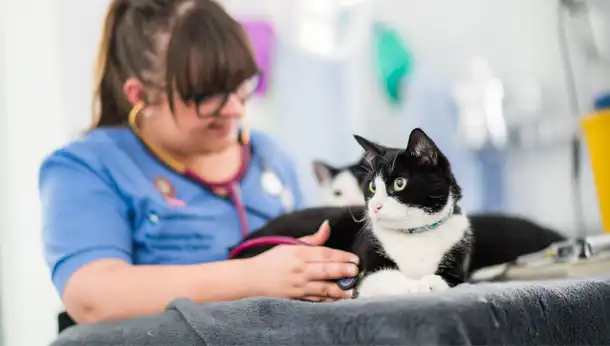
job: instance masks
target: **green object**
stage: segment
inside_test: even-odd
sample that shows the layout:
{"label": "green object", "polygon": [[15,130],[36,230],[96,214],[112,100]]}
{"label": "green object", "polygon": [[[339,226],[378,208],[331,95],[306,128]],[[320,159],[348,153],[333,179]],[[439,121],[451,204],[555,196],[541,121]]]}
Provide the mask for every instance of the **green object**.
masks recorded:
{"label": "green object", "polygon": [[405,80],[411,73],[413,65],[413,60],[411,52],[403,41],[398,32],[386,24],[376,24],[374,28],[374,43],[377,67],[379,77],[385,92],[392,103],[396,105],[401,104],[402,86]]}

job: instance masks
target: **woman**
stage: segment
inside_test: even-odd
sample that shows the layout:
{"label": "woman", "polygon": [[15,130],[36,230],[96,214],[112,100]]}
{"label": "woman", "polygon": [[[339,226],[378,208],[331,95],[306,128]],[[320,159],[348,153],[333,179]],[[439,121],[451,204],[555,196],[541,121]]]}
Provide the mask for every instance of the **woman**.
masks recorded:
{"label": "woman", "polygon": [[[108,10],[98,58],[95,96],[97,115],[92,129],[82,138],[53,153],[43,162],[40,173],[40,192],[43,210],[45,255],[51,270],[52,279],[71,317],[79,323],[121,319],[161,311],[173,298],[184,297],[200,302],[230,300],[254,296],[281,297],[320,301],[349,298],[352,292],[343,292],[330,280],[357,274],[355,255],[321,247],[328,235],[328,226],[323,225],[319,232],[305,240],[314,246],[279,246],[253,259],[226,261],[229,248],[239,242],[243,234],[259,227],[272,218],[302,205],[295,173],[288,157],[266,136],[257,132],[250,134],[239,125],[246,101],[257,87],[257,67],[243,28],[215,2],[207,0],[114,0]],[[229,181],[235,184],[210,184]]]}

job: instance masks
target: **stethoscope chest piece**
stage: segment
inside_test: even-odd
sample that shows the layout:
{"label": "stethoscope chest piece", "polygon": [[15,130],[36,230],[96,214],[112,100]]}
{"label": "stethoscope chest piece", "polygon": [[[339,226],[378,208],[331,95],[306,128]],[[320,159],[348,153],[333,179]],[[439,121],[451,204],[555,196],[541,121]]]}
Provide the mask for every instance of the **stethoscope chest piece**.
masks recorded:
{"label": "stethoscope chest piece", "polygon": [[355,288],[362,280],[364,276],[364,271],[360,271],[358,275],[354,277],[347,277],[337,280],[337,284],[341,289],[346,291]]}

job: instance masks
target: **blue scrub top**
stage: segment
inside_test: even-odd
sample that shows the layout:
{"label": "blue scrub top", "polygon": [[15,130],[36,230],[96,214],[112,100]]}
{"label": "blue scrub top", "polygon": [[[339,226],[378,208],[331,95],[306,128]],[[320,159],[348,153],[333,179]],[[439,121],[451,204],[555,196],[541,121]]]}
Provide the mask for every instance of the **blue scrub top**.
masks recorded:
{"label": "blue scrub top", "polygon": [[[40,171],[39,187],[42,206],[44,247],[46,260],[51,269],[52,281],[61,295],[66,282],[75,271],[86,264],[99,259],[115,258],[134,264],[192,264],[226,260],[228,249],[240,241],[242,236],[235,206],[228,200],[215,195],[203,187],[168,168],[154,157],[132,131],[126,128],[96,129],[82,138],[53,153],[43,161]],[[248,213],[247,217],[250,231],[257,229],[273,218],[291,210],[280,198],[269,194],[262,188],[261,175],[265,169],[270,169],[277,175],[294,201],[293,209],[301,208],[303,203],[292,161],[272,139],[254,130],[251,134],[252,158],[248,171],[240,185],[242,198]],[[156,187],[154,181],[162,177],[172,184],[175,190],[175,198],[184,202],[182,206],[170,203]]]}

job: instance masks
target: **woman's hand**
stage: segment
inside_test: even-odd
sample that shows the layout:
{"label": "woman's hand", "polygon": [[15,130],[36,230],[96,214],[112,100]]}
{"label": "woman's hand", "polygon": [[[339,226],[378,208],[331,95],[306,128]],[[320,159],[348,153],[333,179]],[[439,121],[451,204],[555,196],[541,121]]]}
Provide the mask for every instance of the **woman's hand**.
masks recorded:
{"label": "woman's hand", "polygon": [[257,291],[264,296],[298,299],[305,299],[315,301],[332,301],[352,297],[353,292],[341,290],[334,280],[346,277],[358,276],[358,268],[359,258],[351,253],[333,249],[322,246],[330,236],[330,226],[326,221],[315,234],[299,239],[311,245],[279,245],[253,258],[251,263],[253,274],[256,278]]}

